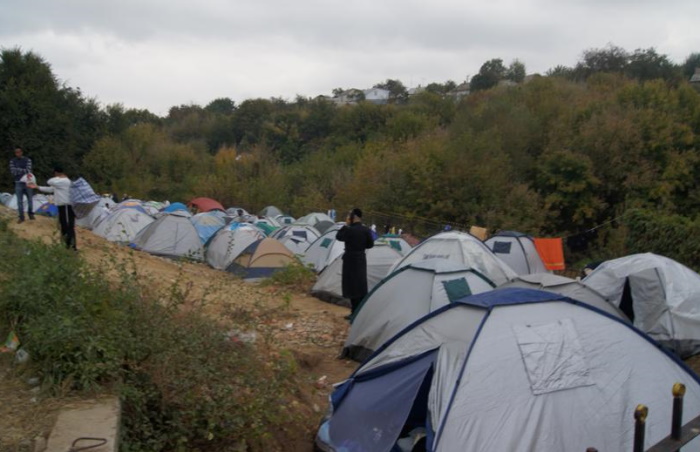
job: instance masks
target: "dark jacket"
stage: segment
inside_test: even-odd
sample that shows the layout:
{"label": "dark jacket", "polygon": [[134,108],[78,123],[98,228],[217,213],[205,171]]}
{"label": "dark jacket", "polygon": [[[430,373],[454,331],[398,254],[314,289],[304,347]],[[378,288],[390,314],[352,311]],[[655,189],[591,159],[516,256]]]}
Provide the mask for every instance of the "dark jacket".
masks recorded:
{"label": "dark jacket", "polygon": [[368,293],[367,274],[366,250],[374,246],[371,230],[360,223],[354,223],[349,226],[344,226],[337,232],[336,239],[345,243],[345,252],[343,256],[342,287],[343,297],[350,299],[362,298]]}
{"label": "dark jacket", "polygon": [[23,176],[32,172],[32,162],[30,158],[26,157],[17,158],[15,157],[10,160],[10,171],[13,177],[15,182],[19,182]]}

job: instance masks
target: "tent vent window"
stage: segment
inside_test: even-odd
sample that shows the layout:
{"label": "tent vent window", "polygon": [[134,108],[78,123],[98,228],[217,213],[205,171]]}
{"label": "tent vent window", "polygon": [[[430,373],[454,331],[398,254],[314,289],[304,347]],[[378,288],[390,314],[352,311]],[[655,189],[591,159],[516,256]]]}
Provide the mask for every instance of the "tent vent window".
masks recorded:
{"label": "tent vent window", "polygon": [[472,293],[468,283],[464,277],[459,278],[451,280],[443,281],[443,285],[446,292],[448,298],[450,302],[454,302],[462,298],[472,295]]}
{"label": "tent vent window", "polygon": [[536,395],[585,386],[594,384],[590,376],[590,372],[585,359],[585,353],[571,319],[563,319],[556,322],[539,325],[515,325],[513,329],[530,383],[532,392]]}

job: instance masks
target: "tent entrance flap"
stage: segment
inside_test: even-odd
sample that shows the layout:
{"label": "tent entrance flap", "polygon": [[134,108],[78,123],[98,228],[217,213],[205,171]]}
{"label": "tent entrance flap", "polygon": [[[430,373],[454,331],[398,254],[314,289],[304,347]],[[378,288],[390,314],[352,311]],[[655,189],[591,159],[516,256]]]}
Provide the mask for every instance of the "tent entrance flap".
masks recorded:
{"label": "tent entrance flap", "polygon": [[[354,381],[327,426],[328,443],[336,450],[351,451],[391,451],[403,431],[414,427],[406,423],[416,424],[421,422],[419,418],[426,415],[420,407],[421,403],[418,399],[425,399],[428,394],[422,394],[421,388],[429,388],[431,383],[425,380],[431,377],[433,364],[438,352],[433,351],[413,361],[403,365],[399,364],[386,372],[379,372],[372,378],[365,379],[361,376]],[[391,392],[391,397],[386,396],[387,392]]]}

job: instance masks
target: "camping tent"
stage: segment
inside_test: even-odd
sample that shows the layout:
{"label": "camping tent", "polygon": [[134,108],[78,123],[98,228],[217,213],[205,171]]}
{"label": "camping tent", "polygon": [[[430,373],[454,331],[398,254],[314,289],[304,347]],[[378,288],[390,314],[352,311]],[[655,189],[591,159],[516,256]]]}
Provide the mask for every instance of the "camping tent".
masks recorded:
{"label": "camping tent", "polygon": [[604,262],[582,281],[583,283],[601,294],[622,311],[633,321],[634,325],[679,355],[684,358],[700,352],[700,275],[672,259],[650,253],[633,255]]}
{"label": "camping tent", "polygon": [[91,229],[105,217],[110,213],[110,209],[115,206],[114,200],[107,196],[103,196],[91,210],[87,215],[82,218],[76,220],[75,224],[86,229]]}
{"label": "camping tent", "polygon": [[196,260],[202,260],[204,253],[203,246],[197,230],[190,220],[190,215],[179,210],[162,216],[142,230],[133,240],[133,244],[136,248],[154,255],[175,258],[183,257]]}
{"label": "camping tent", "polygon": [[496,234],[484,242],[495,255],[502,260],[519,275],[539,273],[544,273],[548,272],[534,245],[534,239],[530,236],[519,232],[511,231],[501,231]]}
{"label": "camping tent", "polygon": [[[42,194],[35,194],[32,198],[33,209],[35,210],[44,204],[49,202],[49,198]],[[11,209],[18,210],[17,195],[12,195],[6,206]],[[26,197],[25,197],[23,205],[23,209],[25,212],[28,211],[28,203]]]}
{"label": "camping tent", "polygon": [[0,193],[0,203],[3,205],[7,205],[12,198],[12,194],[8,193]]}
{"label": "camping tent", "polygon": [[568,297],[588,304],[626,321],[629,321],[626,315],[607,300],[600,294],[580,281],[550,273],[537,273],[539,274],[521,275],[517,277],[512,281],[502,285],[501,288],[524,288],[547,291]]}
{"label": "camping tent", "polygon": [[207,243],[211,237],[213,237],[226,224],[225,215],[222,211],[214,210],[209,212],[201,213],[194,215],[190,219],[196,230],[202,242],[203,243]]}
{"label": "camping tent", "polygon": [[409,253],[412,248],[408,242],[398,235],[391,234],[387,234],[380,237],[374,242],[377,244],[387,244],[395,249],[403,256]]}
{"label": "camping tent", "polygon": [[[387,245],[377,245],[366,251],[368,290],[372,290],[388,273],[393,264],[401,257],[400,253],[393,248]],[[350,305],[342,298],[342,256],[339,256],[320,273],[317,281],[312,288],[311,294],[321,299],[331,301],[339,301],[348,306]]]}
{"label": "camping tent", "polygon": [[207,246],[206,253],[206,261],[213,267],[217,269],[224,270],[244,251],[253,243],[261,240],[265,238],[264,233],[254,226],[249,224],[233,222],[225,226],[211,238]]}
{"label": "camping tent", "polygon": [[124,208],[112,212],[105,216],[93,226],[93,233],[110,241],[121,243],[130,243],[140,231],[149,225],[155,220],[140,209]]}
{"label": "camping tent", "polygon": [[187,206],[198,212],[207,212],[211,211],[216,210],[224,212],[225,210],[223,206],[217,201],[210,198],[203,197],[199,197],[191,200]]}
{"label": "camping tent", "polygon": [[233,217],[238,216],[242,216],[251,215],[246,210],[240,207],[233,207],[226,209],[226,211],[225,211],[227,215]]}
{"label": "camping tent", "polygon": [[435,258],[447,259],[477,270],[496,284],[500,285],[514,278],[516,274],[509,266],[495,256],[485,244],[470,234],[461,232],[443,232],[429,238],[414,248],[392,268],[392,272],[410,264],[423,260]]}
{"label": "camping tent", "polygon": [[287,215],[280,215],[274,218],[274,220],[278,222],[281,225],[290,225],[294,223],[296,221],[294,217]]}
{"label": "camping tent", "polygon": [[274,218],[281,215],[285,214],[278,208],[274,206],[267,206],[260,211],[258,215],[261,217],[267,217]]}
{"label": "camping tent", "polygon": [[135,199],[127,199],[119,203],[112,207],[112,210],[115,211],[125,209],[133,209],[148,214],[148,212],[144,209],[142,201]]}
{"label": "camping tent", "polygon": [[335,223],[331,217],[324,213],[318,212],[314,212],[299,218],[295,222],[295,224],[301,224],[313,226],[315,228],[321,233],[324,233],[332,227]]}
{"label": "camping tent", "polygon": [[255,219],[251,222],[262,231],[264,232],[266,236],[269,236],[280,227],[275,221],[271,219],[266,217],[267,218],[261,218]]}
{"label": "camping tent", "polygon": [[55,217],[59,214],[57,206],[52,203],[49,202],[45,203],[37,209],[35,209],[35,213],[45,216],[51,217]]}
{"label": "camping tent", "polygon": [[305,225],[289,225],[275,231],[269,236],[278,240],[283,244],[295,255],[302,255],[308,248],[320,235],[318,231],[311,226]]}
{"label": "camping tent", "polygon": [[[683,419],[692,419],[700,414],[700,382],[695,374],[660,348],[647,336],[629,324],[573,300],[552,293],[523,289],[497,289],[454,302],[430,314],[393,337],[331,394],[329,412],[318,430],[316,444],[324,451],[356,450],[389,451],[403,432],[425,429],[425,450],[437,452],[468,451],[575,451],[593,447],[603,451],[623,452],[631,450],[634,436],[633,414],[637,404],[644,403],[651,413],[646,420],[646,449],[668,435],[672,409],[671,388],[678,381],[687,387],[683,408]],[[688,449],[698,448],[697,440]]]}
{"label": "camping tent", "polygon": [[237,257],[233,261],[227,268],[228,271],[247,279],[256,279],[268,277],[287,266],[297,261],[288,249],[277,240],[270,238],[266,238],[252,243]]}
{"label": "camping tent", "polygon": [[187,207],[183,204],[179,202],[174,202],[162,209],[162,213],[166,213],[181,212],[191,215]]}
{"label": "camping tent", "polygon": [[344,253],[344,243],[336,240],[337,231],[340,229],[340,225],[327,231],[312,243],[301,257],[301,260],[304,265],[312,268],[319,273],[338,257]]}
{"label": "camping tent", "polygon": [[378,284],[363,301],[354,316],[343,354],[359,361],[363,361],[388,340],[405,328],[429,313],[457,300],[467,296],[492,290],[496,285],[479,272],[459,264],[442,259],[431,259],[409,265],[390,275]]}

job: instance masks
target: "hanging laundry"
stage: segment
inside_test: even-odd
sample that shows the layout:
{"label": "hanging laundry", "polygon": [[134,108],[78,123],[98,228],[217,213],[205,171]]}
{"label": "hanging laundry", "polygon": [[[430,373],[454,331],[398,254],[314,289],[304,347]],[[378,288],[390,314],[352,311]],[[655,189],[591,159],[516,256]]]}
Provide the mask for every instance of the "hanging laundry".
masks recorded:
{"label": "hanging laundry", "polygon": [[540,257],[548,270],[565,270],[565,264],[562,239],[560,238],[535,238],[534,240],[535,246]]}

